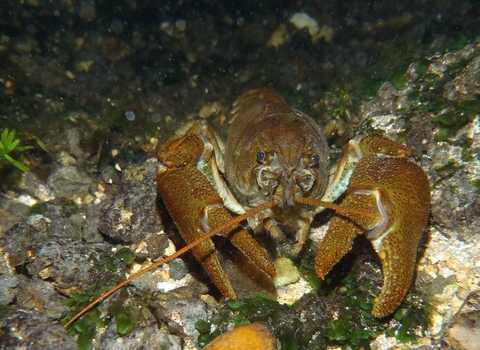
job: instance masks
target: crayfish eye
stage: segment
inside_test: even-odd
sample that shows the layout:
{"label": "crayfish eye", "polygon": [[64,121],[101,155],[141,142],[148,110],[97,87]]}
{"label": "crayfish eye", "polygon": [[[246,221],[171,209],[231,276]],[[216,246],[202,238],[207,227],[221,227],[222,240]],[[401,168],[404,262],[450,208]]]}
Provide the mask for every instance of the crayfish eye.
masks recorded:
{"label": "crayfish eye", "polygon": [[261,162],[263,162],[265,159],[265,152],[261,151],[259,151],[256,156],[258,161]]}
{"label": "crayfish eye", "polygon": [[313,165],[314,165],[318,164],[319,160],[319,155],[317,154],[313,154],[311,158],[311,159],[313,163]]}

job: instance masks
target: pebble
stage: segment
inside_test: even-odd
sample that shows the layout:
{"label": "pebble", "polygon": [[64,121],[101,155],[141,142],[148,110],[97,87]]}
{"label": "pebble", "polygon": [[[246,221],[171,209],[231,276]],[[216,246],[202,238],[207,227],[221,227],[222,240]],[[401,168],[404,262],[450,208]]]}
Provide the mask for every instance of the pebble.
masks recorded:
{"label": "pebble", "polygon": [[131,121],[135,120],[135,113],[133,111],[129,110],[125,112],[125,116],[127,119],[127,120]]}

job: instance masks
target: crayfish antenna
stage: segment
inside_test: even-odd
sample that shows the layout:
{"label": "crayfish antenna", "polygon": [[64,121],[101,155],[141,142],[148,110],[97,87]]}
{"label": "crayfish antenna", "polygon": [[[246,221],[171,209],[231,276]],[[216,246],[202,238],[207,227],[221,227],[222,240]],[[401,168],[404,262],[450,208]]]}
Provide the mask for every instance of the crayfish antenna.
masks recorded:
{"label": "crayfish antenna", "polygon": [[346,207],[336,204],[329,202],[322,201],[317,199],[302,197],[295,197],[295,202],[306,205],[315,206],[319,206],[336,211],[339,215],[346,214],[350,214],[363,216],[369,218],[375,218],[375,215],[372,213],[354,209]]}
{"label": "crayfish antenna", "polygon": [[100,302],[133,280],[149,271],[150,271],[180,256],[202,242],[225,230],[234,225],[239,223],[256,214],[262,211],[272,207],[279,203],[275,200],[270,200],[248,211],[217,227],[208,233],[169,256],[134,274],[125,280],[115,286],[90,303],[80,311],[65,324],[63,328],[68,328],[71,324]]}

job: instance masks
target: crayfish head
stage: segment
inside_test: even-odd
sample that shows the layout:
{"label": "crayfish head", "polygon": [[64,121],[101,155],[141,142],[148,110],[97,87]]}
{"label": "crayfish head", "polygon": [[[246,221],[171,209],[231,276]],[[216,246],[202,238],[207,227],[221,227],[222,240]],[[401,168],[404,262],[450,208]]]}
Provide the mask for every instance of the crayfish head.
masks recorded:
{"label": "crayfish head", "polygon": [[325,189],[328,176],[328,156],[326,142],[322,134],[309,125],[310,121],[307,117],[296,112],[291,114],[277,115],[266,118],[260,123],[264,131],[255,138],[252,143],[257,151],[255,168],[257,188],[264,196],[275,199],[282,208],[295,206],[295,197],[321,197]]}

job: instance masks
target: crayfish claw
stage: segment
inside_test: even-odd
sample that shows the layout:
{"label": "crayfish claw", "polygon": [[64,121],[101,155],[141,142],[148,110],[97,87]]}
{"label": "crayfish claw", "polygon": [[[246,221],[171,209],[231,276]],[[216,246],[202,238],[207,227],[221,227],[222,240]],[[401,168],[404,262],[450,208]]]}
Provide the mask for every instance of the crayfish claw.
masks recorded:
{"label": "crayfish claw", "polygon": [[412,152],[402,145],[379,135],[372,135],[361,140],[359,146],[363,153],[351,176],[341,207],[357,209],[374,214],[373,218],[355,214],[344,213],[335,215],[316,256],[316,271],[321,278],[351,249],[353,240],[357,234],[366,233],[382,262],[384,281],[381,292],[373,305],[372,316],[383,317],[393,312],[401,303],[408,291],[415,272],[417,247],[420,241],[428,216],[430,205],[430,189],[428,180],[423,170],[408,158]]}
{"label": "crayfish claw", "polygon": [[[192,243],[213,229],[229,222],[233,218],[224,207],[222,199],[215,188],[200,171],[197,167],[198,162],[207,158],[203,156],[207,153],[211,159],[212,148],[204,149],[209,145],[204,142],[202,135],[194,134],[187,134],[176,139],[170,139],[166,145],[162,146],[159,156],[160,165],[157,174],[157,182],[158,190],[164,202],[184,241],[188,244]],[[276,275],[275,267],[265,251],[250,235],[244,228],[237,224],[221,233],[225,237],[231,240],[234,245],[261,270],[273,279]],[[199,261],[223,295],[232,299],[237,299],[228,276],[223,269],[217,257],[214,244],[209,238],[191,248],[195,258]]]}
{"label": "crayfish claw", "polygon": [[227,297],[235,300],[236,296],[227,274],[225,272],[221,266],[217,256],[213,242],[209,239],[208,239],[193,248],[192,247],[192,252],[195,257],[201,264],[204,268],[216,286],[223,295]]}

